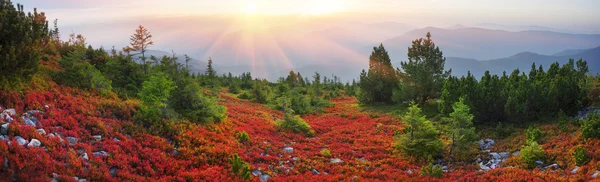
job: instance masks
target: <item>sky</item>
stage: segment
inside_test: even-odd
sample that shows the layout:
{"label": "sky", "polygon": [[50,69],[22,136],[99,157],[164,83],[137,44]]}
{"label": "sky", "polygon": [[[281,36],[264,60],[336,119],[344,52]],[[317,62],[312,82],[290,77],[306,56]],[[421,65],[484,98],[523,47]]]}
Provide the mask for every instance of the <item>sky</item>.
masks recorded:
{"label": "sky", "polygon": [[13,2],[24,4],[27,10],[35,7],[47,13],[49,18],[58,18],[62,25],[75,25],[79,24],[118,21],[143,17],[202,16],[270,16],[284,15],[303,16],[344,16],[362,21],[391,21],[405,23],[417,26],[450,26],[454,24],[472,25],[482,23],[487,23],[507,25],[535,25],[576,31],[582,33],[600,33],[600,1],[596,0],[168,0],[51,0],[16,0]]}

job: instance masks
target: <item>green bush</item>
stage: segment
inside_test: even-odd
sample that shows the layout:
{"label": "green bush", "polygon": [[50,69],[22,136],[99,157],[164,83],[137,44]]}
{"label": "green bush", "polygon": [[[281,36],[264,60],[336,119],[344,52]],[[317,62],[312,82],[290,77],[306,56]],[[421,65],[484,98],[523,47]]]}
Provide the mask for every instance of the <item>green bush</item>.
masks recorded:
{"label": "green bush", "polygon": [[574,158],[576,165],[581,166],[579,165],[583,165],[589,161],[589,157],[587,153],[587,149],[582,147],[577,147],[574,152],[573,158]]}
{"label": "green bush", "polygon": [[331,155],[331,153],[329,149],[322,149],[320,152],[320,154],[324,156],[325,157],[330,157]]}
{"label": "green bush", "polygon": [[229,161],[232,167],[232,170],[233,174],[245,180],[250,180],[250,178],[251,172],[247,163],[245,162],[240,158],[239,157],[237,153],[235,154],[234,154],[232,158],[229,159]]}
{"label": "green bush", "polygon": [[535,141],[533,142],[526,144],[528,145],[523,146],[520,152],[522,162],[524,163],[527,168],[531,169],[536,167],[538,165],[534,162],[540,160],[544,160],[545,156],[543,148],[536,142]]}
{"label": "green bush", "polygon": [[237,98],[242,99],[248,100],[252,98],[252,96],[248,93],[250,92],[243,92],[243,93],[237,96]]}
{"label": "green bush", "polygon": [[240,85],[236,82],[232,82],[234,83],[229,84],[228,88],[228,92],[234,94],[239,94],[241,91]]}
{"label": "green bush", "polygon": [[294,132],[307,134],[305,135],[309,136],[313,136],[315,132],[312,129],[310,125],[299,116],[295,115],[297,116],[287,116],[282,120],[278,120],[276,121],[276,125],[280,128],[293,131]]}
{"label": "green bush", "polygon": [[420,174],[423,176],[427,176],[439,178],[443,176],[443,171],[441,166],[436,164],[437,165],[434,165],[430,163],[429,165],[425,166],[422,167],[421,172]]}
{"label": "green bush", "polygon": [[237,133],[236,137],[240,143],[245,143],[249,141],[250,139],[249,140],[249,135],[244,131]]}
{"label": "green bush", "polygon": [[496,137],[501,138],[505,138],[515,133],[515,130],[513,125],[507,125],[500,122],[499,122],[496,127],[494,131],[495,131]]}
{"label": "green bush", "polygon": [[175,91],[170,98],[170,102],[173,108],[180,114],[187,119],[193,122],[202,123],[221,122],[226,116],[226,109],[224,106],[217,104],[216,100],[205,94],[201,92],[201,87],[190,79],[186,79],[181,82]]}
{"label": "green bush", "polygon": [[83,52],[79,51],[75,51],[62,58],[59,62],[63,70],[55,72],[53,75],[54,78],[58,83],[74,87],[91,90],[96,90],[103,94],[109,93],[112,89],[112,82],[104,77],[104,75],[85,59]]}
{"label": "green bush", "polygon": [[595,138],[600,139],[600,114],[596,113],[592,113],[594,114],[588,115],[588,118],[582,121],[582,125],[581,128],[582,132],[582,136],[585,138]]}
{"label": "green bush", "polygon": [[533,142],[537,142],[537,140],[541,137],[542,133],[541,132],[538,128],[531,126],[526,130],[526,142],[529,143]]}
{"label": "green bush", "polygon": [[267,103],[268,100],[271,99],[272,95],[271,87],[270,87],[268,82],[266,80],[260,81],[261,80],[256,80],[254,83],[253,88],[251,92],[252,97],[256,102],[263,103]]}

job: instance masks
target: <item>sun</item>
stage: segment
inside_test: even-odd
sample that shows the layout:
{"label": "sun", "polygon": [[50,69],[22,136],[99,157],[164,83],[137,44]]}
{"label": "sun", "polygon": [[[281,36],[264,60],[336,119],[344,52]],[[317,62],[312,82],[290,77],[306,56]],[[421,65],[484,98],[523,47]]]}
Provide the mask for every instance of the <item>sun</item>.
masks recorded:
{"label": "sun", "polygon": [[249,1],[244,1],[242,5],[242,10],[244,14],[251,15],[256,15],[258,13],[257,9],[257,5],[256,1],[248,0]]}

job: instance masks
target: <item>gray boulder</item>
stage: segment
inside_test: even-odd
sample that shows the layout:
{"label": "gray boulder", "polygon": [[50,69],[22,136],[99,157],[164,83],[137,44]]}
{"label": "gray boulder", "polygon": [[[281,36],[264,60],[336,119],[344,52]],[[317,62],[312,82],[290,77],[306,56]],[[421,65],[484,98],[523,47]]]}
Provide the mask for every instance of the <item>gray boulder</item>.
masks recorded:
{"label": "gray boulder", "polygon": [[89,160],[89,156],[88,156],[87,152],[85,152],[81,154],[80,157],[81,158],[87,160]]}
{"label": "gray boulder", "polygon": [[66,137],[66,138],[70,145],[74,145],[77,144],[78,140],[77,138],[73,137]]}
{"label": "gray boulder", "polygon": [[27,125],[34,127],[36,127],[36,123],[30,119],[26,118],[22,118],[24,119],[24,124]]}
{"label": "gray boulder", "polygon": [[330,163],[336,164],[337,163],[343,163],[344,161],[338,158],[332,158],[334,159],[330,159]]}
{"label": "gray boulder", "polygon": [[501,157],[505,159],[509,157],[510,153],[508,152],[501,152],[499,153],[500,157]]}
{"label": "gray boulder", "polygon": [[556,164],[552,164],[548,166],[544,167],[544,169],[558,169],[559,168],[558,164],[554,163]]}
{"label": "gray boulder", "polygon": [[543,165],[543,162],[538,160],[539,161],[535,161],[535,163],[539,166]]}
{"label": "gray boulder", "polygon": [[293,153],[294,149],[291,147],[284,147],[283,150],[283,152],[289,153]]}
{"label": "gray boulder", "polygon": [[113,167],[109,169],[109,172],[110,176],[114,176],[113,177],[117,175],[117,170],[119,170],[115,167]]}
{"label": "gray boulder", "polygon": [[268,180],[269,178],[270,180],[271,176],[267,174],[262,174],[260,177],[260,181],[263,182],[267,182]]}
{"label": "gray boulder", "polygon": [[0,128],[0,134],[5,135],[9,134],[8,133],[9,123],[5,123],[1,125]]}
{"label": "gray boulder", "polygon": [[494,152],[488,154],[491,155],[492,155],[493,158],[496,159],[501,159],[501,157],[498,153]]}
{"label": "gray boulder", "polygon": [[255,170],[251,172],[253,176],[258,176],[262,175],[262,171],[260,170]]}
{"label": "gray boulder", "polygon": [[517,156],[520,155],[520,151],[517,151],[512,153],[513,156]]}
{"label": "gray boulder", "polygon": [[9,136],[7,135],[0,135],[0,140],[5,141],[9,139]]}
{"label": "gray boulder", "polygon": [[44,129],[39,129],[35,130],[40,134],[43,135],[47,134],[46,133]]}
{"label": "gray boulder", "polygon": [[16,136],[15,138],[19,145],[25,145],[29,142],[27,140],[20,136]]}
{"label": "gray boulder", "polygon": [[108,152],[104,151],[99,151],[97,152],[93,152],[93,155],[96,156],[102,157],[106,157],[110,154]]}
{"label": "gray boulder", "polygon": [[321,174],[315,169],[313,169],[311,170],[313,174],[317,175]]}
{"label": "gray boulder", "polygon": [[110,174],[110,176],[114,176],[113,177],[117,175],[117,168],[116,167],[112,167],[108,170],[108,174]]}
{"label": "gray boulder", "polygon": [[576,174],[578,170],[580,167],[579,166],[575,166],[570,172],[573,174]]}
{"label": "gray boulder", "polygon": [[39,140],[35,139],[31,139],[31,140],[27,146],[30,147],[39,147],[41,146],[41,142]]}
{"label": "gray boulder", "polygon": [[101,140],[102,138],[102,136],[100,135],[93,135],[92,137],[96,139],[97,140]]}

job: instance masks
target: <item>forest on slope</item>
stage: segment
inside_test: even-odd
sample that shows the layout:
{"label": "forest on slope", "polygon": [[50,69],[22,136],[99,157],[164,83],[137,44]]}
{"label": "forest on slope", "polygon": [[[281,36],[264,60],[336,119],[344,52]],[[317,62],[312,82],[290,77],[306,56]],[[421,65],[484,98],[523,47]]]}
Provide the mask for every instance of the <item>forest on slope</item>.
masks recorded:
{"label": "forest on slope", "polygon": [[[595,180],[600,173],[600,115],[595,113],[600,97],[600,78],[590,74],[586,60],[566,60],[564,64],[554,63],[546,67],[533,64],[527,74],[518,69],[501,75],[485,72],[480,80],[471,74],[457,78],[444,68],[446,59],[430,33],[413,41],[407,55],[409,60],[395,69],[383,44],[374,47],[369,59],[369,69],[361,71],[359,80],[343,83],[338,76],[326,77],[316,73],[307,76],[293,71],[275,82],[254,78],[250,72],[237,75],[216,72],[210,59],[204,74],[190,73],[188,63],[192,59],[186,55],[146,56],[146,51],[154,45],[150,31],[141,25],[130,36],[131,45],[119,50],[89,47],[83,35],[71,34],[68,41],[62,41],[57,21],[51,26],[42,12],[25,13],[21,5],[14,5],[10,0],[0,0],[0,81],[0,181],[194,181],[357,181],[361,180],[408,181],[548,181]],[[187,63],[178,63],[179,56]]]}

